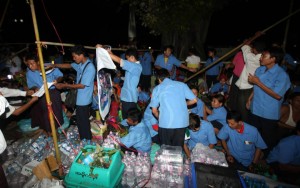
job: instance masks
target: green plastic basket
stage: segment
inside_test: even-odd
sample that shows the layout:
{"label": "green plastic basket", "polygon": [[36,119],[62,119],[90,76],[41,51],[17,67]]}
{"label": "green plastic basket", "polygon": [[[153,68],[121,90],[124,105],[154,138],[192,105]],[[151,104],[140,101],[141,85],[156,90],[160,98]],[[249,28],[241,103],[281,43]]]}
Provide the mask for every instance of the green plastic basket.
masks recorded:
{"label": "green plastic basket", "polygon": [[[119,186],[121,181],[125,165],[122,163],[120,151],[117,151],[111,158],[111,163],[108,169],[95,167],[94,168],[91,176],[90,170],[91,170],[90,166],[82,164],[76,162],[82,156],[82,150],[77,156],[71,165],[69,173],[65,176],[64,185],[68,188],[114,188]],[[84,149],[91,150],[95,150],[96,146],[87,145]],[[105,148],[104,148],[104,150],[110,150]]]}

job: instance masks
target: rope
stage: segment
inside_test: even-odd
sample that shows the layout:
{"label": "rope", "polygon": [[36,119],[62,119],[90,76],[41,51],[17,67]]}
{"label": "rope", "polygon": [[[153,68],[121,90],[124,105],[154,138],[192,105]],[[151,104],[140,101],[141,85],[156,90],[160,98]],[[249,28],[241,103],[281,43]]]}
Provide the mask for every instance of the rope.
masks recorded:
{"label": "rope", "polygon": [[46,15],[52,26],[58,38],[61,43],[62,51],[61,51],[63,54],[64,56],[65,53],[63,44],[61,39],[54,24],[53,23],[48,14],[43,0],[42,0],[42,4]]}
{"label": "rope", "polygon": [[[49,112],[51,112],[57,123],[60,127],[67,140],[69,141],[69,140],[66,133],[64,129],[62,129],[62,126],[59,121],[52,108],[52,104],[53,103],[47,105],[47,107]],[[73,148],[73,144],[70,145],[70,146],[72,149],[74,153],[75,154],[77,155],[78,153],[74,147]]]}

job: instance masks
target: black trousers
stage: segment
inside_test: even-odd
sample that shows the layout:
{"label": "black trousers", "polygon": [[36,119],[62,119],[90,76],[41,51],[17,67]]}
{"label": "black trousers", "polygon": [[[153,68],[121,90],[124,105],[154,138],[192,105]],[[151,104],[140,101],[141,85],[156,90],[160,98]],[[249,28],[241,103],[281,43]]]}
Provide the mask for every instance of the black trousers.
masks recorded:
{"label": "black trousers", "polygon": [[175,146],[179,146],[183,147],[184,143],[185,133],[185,128],[180,128],[170,129],[162,128],[160,127],[158,131],[159,138],[160,142],[161,145],[165,144],[166,145]]}
{"label": "black trousers", "polygon": [[145,75],[141,74],[140,79],[140,84],[143,88],[145,91],[149,91],[151,87],[151,75]]}
{"label": "black trousers", "polygon": [[92,134],[90,129],[91,129],[89,117],[90,117],[90,105],[86,105],[84,106],[76,106],[76,120],[80,137],[81,141],[82,139],[86,139],[91,140],[92,138]]}
{"label": "black trousers", "polygon": [[236,106],[238,113],[239,111],[242,117],[242,120],[248,123],[249,122],[249,118],[248,117],[250,112],[246,107],[246,105],[247,101],[251,94],[253,90],[253,88],[249,89],[239,89],[237,98],[237,102]]}
{"label": "black trousers", "polygon": [[272,120],[268,119],[249,113],[249,119],[250,125],[252,125],[257,128],[268,147],[267,149],[263,150],[264,156],[265,157],[267,157],[270,151],[275,147],[278,142],[277,135],[277,129],[278,127],[277,120]]}
{"label": "black trousers", "polygon": [[8,184],[4,171],[2,167],[2,165],[0,165],[0,187],[3,188],[8,188],[9,187]]}
{"label": "black trousers", "polygon": [[234,74],[231,76],[233,76],[232,81],[230,86],[229,97],[227,103],[228,106],[231,111],[237,111],[238,109],[237,110],[238,96],[239,88],[235,85],[236,81],[240,78]]}
{"label": "black trousers", "polygon": [[[36,127],[38,126],[42,129],[48,132],[51,132],[51,127],[49,117],[48,108],[45,95],[42,97],[32,106],[30,114],[31,118],[31,123],[32,127]],[[57,89],[49,89],[49,93],[52,104],[52,108],[53,112],[56,117],[56,119],[54,116],[54,120],[56,127],[59,127],[59,123],[61,126],[64,122],[63,117],[62,103],[60,93]]]}

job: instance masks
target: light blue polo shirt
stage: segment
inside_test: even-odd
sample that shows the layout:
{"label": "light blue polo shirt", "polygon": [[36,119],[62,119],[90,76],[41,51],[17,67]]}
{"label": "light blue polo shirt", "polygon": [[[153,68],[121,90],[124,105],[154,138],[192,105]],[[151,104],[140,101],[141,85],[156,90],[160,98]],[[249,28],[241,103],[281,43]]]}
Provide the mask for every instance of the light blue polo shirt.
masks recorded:
{"label": "light blue polo shirt", "polygon": [[[28,88],[36,87],[41,88],[43,85],[43,79],[40,73],[42,72],[38,71],[39,70],[32,71],[29,69],[27,69],[26,76]],[[46,75],[47,82],[52,82],[58,78],[63,76],[63,74],[58,68],[54,68],[53,71],[47,74]],[[49,89],[53,89],[56,87],[54,86],[53,86]]]}
{"label": "light blue polo shirt", "polygon": [[168,58],[168,60],[165,64],[164,54],[161,54],[157,56],[156,60],[154,65],[157,65],[164,69],[167,69],[168,71],[172,71],[174,65],[175,66],[174,69],[173,75],[171,75],[171,79],[174,80],[176,76],[176,68],[177,67],[180,67],[181,63],[175,56],[171,54]]}
{"label": "light blue polo shirt", "polygon": [[[120,139],[121,143],[123,143],[127,148],[134,147],[136,150],[148,153],[151,151],[151,146],[152,142],[150,134],[148,128],[145,126],[143,122],[140,122],[140,123],[134,126],[130,126],[128,134]],[[126,125],[128,124],[123,124]]]}
{"label": "light blue polo shirt", "polygon": [[221,83],[217,83],[215,84],[214,84],[210,90],[210,93],[216,93],[221,92],[228,93],[229,89],[227,84],[222,85]]}
{"label": "light blue polo shirt", "polygon": [[254,85],[254,95],[251,104],[251,112],[256,115],[267,119],[276,120],[280,119],[280,110],[283,99],[286,92],[291,86],[291,83],[288,74],[276,63],[271,69],[267,70],[265,66],[262,66],[256,69],[255,74],[265,86],[269,88],[282,97],[282,100],[277,100],[272,97],[265,92],[259,87],[256,85]]}
{"label": "light blue polo shirt", "polygon": [[208,121],[214,121],[214,120],[218,121],[224,125],[228,124],[227,123],[226,119],[227,115],[227,110],[222,106],[218,108],[214,108],[212,111],[212,114],[208,115],[207,118]]}
{"label": "light blue polo shirt", "polygon": [[223,126],[221,130],[219,132],[217,136],[219,139],[227,141],[227,145],[231,155],[240,163],[246,167],[247,167],[252,163],[254,156],[256,148],[265,149],[267,148],[267,146],[263,140],[260,134],[256,128],[246,123],[244,123],[244,131],[243,133],[239,133],[235,130],[230,128],[228,124]]}
{"label": "light blue polo shirt", "polygon": [[[83,106],[88,105],[92,103],[93,90],[94,86],[94,80],[96,71],[94,66],[88,59],[84,64],[80,63],[81,64],[73,63],[71,65],[77,72],[77,85],[83,70],[85,66],[87,66],[85,69],[80,82],[81,84],[85,85],[85,88],[81,89],[76,89],[78,90],[77,93],[76,105],[81,106]],[[88,65],[86,64],[89,62],[90,62]]]}
{"label": "light blue polo shirt", "polygon": [[209,146],[209,144],[216,144],[217,142],[217,140],[215,134],[214,129],[211,123],[207,121],[203,120],[201,122],[200,129],[197,131],[195,131],[189,130],[190,134],[190,138],[191,139],[187,140],[187,144],[190,150],[191,150],[195,147],[197,143],[201,143],[206,146]]}
{"label": "light blue polo shirt", "polygon": [[139,60],[141,65],[142,65],[142,75],[151,75],[152,73],[152,58],[150,53],[148,52],[144,52],[144,55],[143,56],[139,56]]}
{"label": "light blue polo shirt", "polygon": [[145,102],[147,102],[150,98],[150,94],[148,92],[144,91],[140,91],[138,94],[138,101]]}
{"label": "light blue polo shirt", "polygon": [[187,127],[189,124],[189,115],[186,102],[186,99],[191,100],[195,99],[196,97],[191,90],[185,83],[171,80],[172,79],[165,78],[162,83],[155,87],[152,94],[150,105],[150,107],[159,108],[159,127],[168,129],[183,128]]}
{"label": "light blue polo shirt", "polygon": [[143,119],[144,124],[148,127],[151,137],[157,136],[158,132],[154,130],[153,129],[152,125],[158,124],[158,121],[154,116],[152,112],[152,110],[149,104],[148,105],[145,110],[144,114]]}
{"label": "light blue polo shirt", "polygon": [[[206,75],[215,76],[219,75],[220,69],[221,67],[222,69],[223,63],[222,61],[218,63],[213,66],[206,71]],[[211,64],[219,59],[219,57],[215,56],[213,59],[209,58],[207,60],[205,64],[205,67],[209,66]]]}
{"label": "light blue polo shirt", "polygon": [[192,111],[190,112],[196,114],[200,117],[203,117],[204,106],[204,102],[199,98],[198,97],[197,105],[193,108],[189,109]]}
{"label": "light blue polo shirt", "polygon": [[121,95],[120,99],[123,101],[128,102],[135,102],[135,104],[138,100],[138,92],[137,88],[142,70],[142,67],[139,62],[135,62],[135,63],[127,61],[128,60],[121,60],[121,64],[120,64],[123,70],[125,70],[125,78],[122,89],[121,90]]}
{"label": "light blue polo shirt", "polygon": [[284,164],[300,165],[300,136],[298,135],[293,135],[282,139],[278,144],[278,145],[274,147],[266,159],[268,163],[277,162]]}

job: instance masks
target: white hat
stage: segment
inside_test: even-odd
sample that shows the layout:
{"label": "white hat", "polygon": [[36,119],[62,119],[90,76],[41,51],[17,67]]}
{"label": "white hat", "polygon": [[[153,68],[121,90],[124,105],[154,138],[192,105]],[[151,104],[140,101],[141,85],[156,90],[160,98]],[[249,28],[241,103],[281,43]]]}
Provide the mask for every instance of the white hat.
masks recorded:
{"label": "white hat", "polygon": [[0,114],[1,116],[4,112],[5,113],[6,108],[9,108],[9,110],[10,111],[6,112],[6,118],[8,118],[15,110],[15,108],[9,104],[5,97],[4,98],[1,94],[0,96]]}

